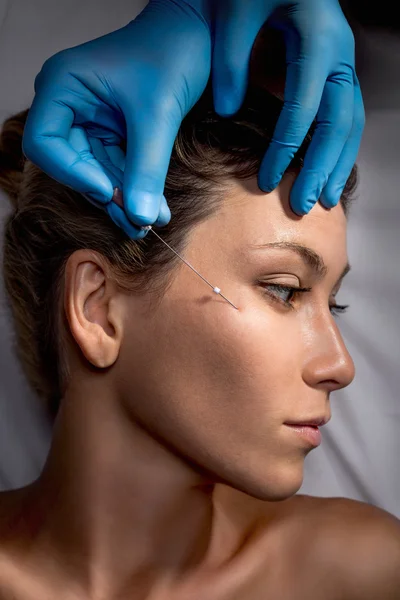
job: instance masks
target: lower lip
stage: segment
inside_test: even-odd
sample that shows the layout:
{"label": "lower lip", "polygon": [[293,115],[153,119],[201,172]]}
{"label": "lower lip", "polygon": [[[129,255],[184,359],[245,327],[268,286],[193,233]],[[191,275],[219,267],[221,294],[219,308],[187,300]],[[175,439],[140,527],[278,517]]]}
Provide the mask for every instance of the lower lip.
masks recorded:
{"label": "lower lip", "polygon": [[305,440],[309,442],[312,446],[316,447],[320,445],[322,441],[322,436],[320,431],[317,426],[297,425],[291,425],[285,424],[288,428],[295,432]]}

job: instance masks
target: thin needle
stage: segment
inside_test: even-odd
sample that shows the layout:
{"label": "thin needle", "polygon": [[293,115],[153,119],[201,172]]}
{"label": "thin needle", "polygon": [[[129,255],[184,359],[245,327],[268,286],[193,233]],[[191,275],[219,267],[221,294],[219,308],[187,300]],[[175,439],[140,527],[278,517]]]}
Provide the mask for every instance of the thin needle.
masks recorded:
{"label": "thin needle", "polygon": [[153,234],[188,266],[193,271],[208,285],[210,286],[215,293],[219,295],[234,308],[237,310],[239,309],[227,298],[222,294],[220,288],[214,286],[204,277],[184,258],[173,248],[162,238],[154,231],[151,226],[146,226],[141,228],[146,231],[152,231]]}

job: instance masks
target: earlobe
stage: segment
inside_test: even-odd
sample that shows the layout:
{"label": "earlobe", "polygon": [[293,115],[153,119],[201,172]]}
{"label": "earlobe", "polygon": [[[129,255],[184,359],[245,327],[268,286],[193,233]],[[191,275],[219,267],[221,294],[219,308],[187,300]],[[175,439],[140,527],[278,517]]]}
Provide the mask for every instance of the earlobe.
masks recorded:
{"label": "earlobe", "polygon": [[120,295],[115,283],[109,276],[105,267],[104,262],[98,254],[88,250],[78,250],[68,259],[65,271],[65,280],[64,303],[66,315],[72,335],[86,359],[94,366],[98,368],[107,368],[113,365],[118,358],[122,337],[122,317],[119,305]]}

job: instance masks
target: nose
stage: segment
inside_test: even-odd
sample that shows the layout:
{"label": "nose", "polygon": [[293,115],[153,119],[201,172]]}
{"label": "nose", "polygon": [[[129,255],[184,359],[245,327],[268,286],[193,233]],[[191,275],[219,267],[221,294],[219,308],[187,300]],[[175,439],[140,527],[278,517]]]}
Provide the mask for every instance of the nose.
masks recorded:
{"label": "nose", "polygon": [[308,331],[304,366],[303,371],[303,379],[309,386],[321,388],[329,392],[341,389],[347,386],[353,381],[355,374],[355,365],[348,351],[337,325],[333,319],[328,317],[329,322],[326,322],[310,335],[310,331]]}

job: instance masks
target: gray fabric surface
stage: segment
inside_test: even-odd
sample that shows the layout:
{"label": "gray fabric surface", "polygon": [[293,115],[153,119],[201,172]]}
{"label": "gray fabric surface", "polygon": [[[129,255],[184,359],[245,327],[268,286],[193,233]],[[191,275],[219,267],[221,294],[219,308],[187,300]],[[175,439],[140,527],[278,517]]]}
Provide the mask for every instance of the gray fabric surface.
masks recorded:
{"label": "gray fabric surface", "polygon": [[[400,404],[398,398],[400,383],[400,321],[398,314],[400,291],[400,207],[398,198],[400,186],[398,159],[400,152],[400,85],[398,78],[400,63],[400,39],[360,31],[358,38],[358,52],[362,67],[359,72],[367,107],[367,126],[359,158],[361,182],[358,201],[352,210],[349,226],[349,255],[352,268],[338,297],[339,302],[352,305],[349,312],[339,318],[343,334],[356,364],[357,377],[348,389],[332,395],[332,421],[325,427],[323,445],[307,457],[304,483],[301,492],[324,496],[345,496],[373,503],[400,517]],[[26,107],[32,99],[34,78],[46,58],[60,49],[74,45],[112,30],[130,21],[145,3],[131,0],[0,0],[0,119]],[[0,489],[19,487],[36,477],[45,458],[51,434],[49,425],[38,401],[29,390],[15,357],[12,332],[2,289],[0,284]],[[7,212],[6,198],[0,196],[0,220]]]}

